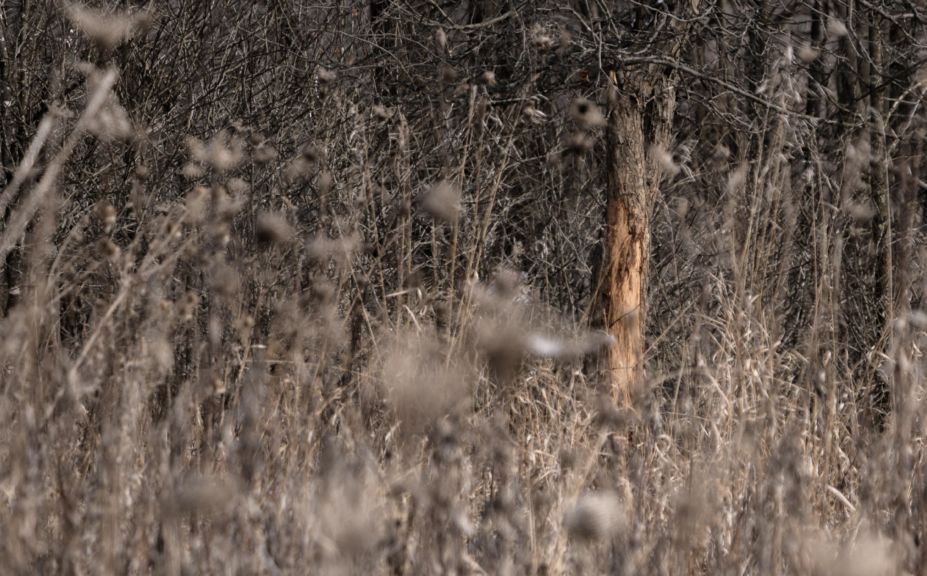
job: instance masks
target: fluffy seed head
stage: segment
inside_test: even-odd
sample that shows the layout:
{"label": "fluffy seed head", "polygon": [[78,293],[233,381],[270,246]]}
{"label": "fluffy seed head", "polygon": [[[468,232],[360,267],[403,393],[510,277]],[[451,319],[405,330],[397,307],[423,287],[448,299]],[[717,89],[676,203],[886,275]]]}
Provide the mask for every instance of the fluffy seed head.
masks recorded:
{"label": "fluffy seed head", "polygon": [[288,242],[295,236],[295,232],[283,215],[276,213],[264,213],[258,216],[255,226],[255,237],[259,244],[280,244]]}
{"label": "fluffy seed head", "polygon": [[324,84],[330,84],[337,80],[337,73],[324,67],[319,66],[317,70],[317,77],[320,82]]}
{"label": "fluffy seed head", "polygon": [[459,215],[461,209],[460,202],[460,192],[456,185],[448,181],[441,181],[432,187],[425,197],[422,203],[423,210],[436,220],[450,223],[455,222]]}
{"label": "fluffy seed head", "polygon": [[571,537],[581,541],[601,541],[612,537],[626,528],[628,520],[626,511],[617,495],[613,493],[604,492],[587,494],[579,498],[575,505],[567,514],[564,523]]}
{"label": "fluffy seed head", "polygon": [[827,25],[827,33],[830,38],[841,38],[847,36],[848,30],[845,24],[841,21],[835,18],[829,18]]}
{"label": "fluffy seed head", "polygon": [[566,152],[578,155],[584,154],[590,151],[594,146],[594,139],[584,132],[577,132],[567,136],[565,143]]}
{"label": "fluffy seed head", "polygon": [[605,125],[605,116],[596,104],[584,98],[579,98],[572,103],[571,110],[571,115],[574,121],[581,126],[588,128],[599,127]]}
{"label": "fluffy seed head", "polygon": [[117,213],[115,207],[108,202],[105,201],[100,203],[96,206],[96,214],[107,233],[111,230],[115,223],[117,218]]}
{"label": "fluffy seed head", "polygon": [[819,57],[819,52],[815,49],[807,45],[803,45],[798,52],[798,57],[804,64],[809,64]]}
{"label": "fluffy seed head", "polygon": [[447,51],[447,36],[445,31],[441,28],[437,28],[434,33],[434,37],[433,37],[435,48],[438,52],[438,53],[442,54]]}
{"label": "fluffy seed head", "polygon": [[151,19],[151,14],[147,12],[140,12],[133,14],[108,12],[91,8],[75,2],[66,8],[66,14],[74,26],[82,32],[93,42],[102,48],[112,50],[146,27]]}
{"label": "fluffy seed head", "polygon": [[651,149],[651,153],[659,169],[665,174],[671,177],[676,175],[680,172],[680,168],[675,162],[671,153],[661,147],[655,146]]}

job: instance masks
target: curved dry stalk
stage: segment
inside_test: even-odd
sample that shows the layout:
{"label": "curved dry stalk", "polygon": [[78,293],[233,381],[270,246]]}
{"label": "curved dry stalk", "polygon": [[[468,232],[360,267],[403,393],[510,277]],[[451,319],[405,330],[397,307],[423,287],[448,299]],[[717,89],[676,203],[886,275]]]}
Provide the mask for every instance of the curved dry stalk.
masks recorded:
{"label": "curved dry stalk", "polygon": [[[117,79],[117,72],[111,68],[101,77],[82,114],[68,138],[49,164],[42,177],[22,204],[13,214],[10,222],[0,237],[0,271],[5,265],[6,257],[22,236],[33,217],[54,185],[60,172],[67,162],[85,132],[87,127],[106,100]],[[43,138],[34,140],[24,163],[30,166],[25,170],[29,171],[47,134],[44,132]],[[46,130],[50,132],[51,126],[43,121],[38,135],[43,135],[42,126],[47,126]],[[6,189],[2,200],[9,202]]]}

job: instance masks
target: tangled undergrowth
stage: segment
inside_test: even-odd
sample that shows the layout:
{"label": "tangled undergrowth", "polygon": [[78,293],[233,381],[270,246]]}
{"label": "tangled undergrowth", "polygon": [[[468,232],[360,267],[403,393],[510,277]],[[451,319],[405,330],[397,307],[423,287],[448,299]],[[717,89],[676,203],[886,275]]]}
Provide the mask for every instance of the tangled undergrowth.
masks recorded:
{"label": "tangled undergrowth", "polygon": [[[606,25],[584,10],[544,9],[545,3],[482,14],[483,22],[439,27],[433,19],[462,19],[458,9],[415,17],[411,2],[370,2],[372,13],[336,1],[330,7],[264,6],[262,3],[232,16],[215,7],[151,6],[121,14],[80,5],[44,8],[47,29],[68,41],[44,47],[20,28],[20,64],[52,62],[55,74],[35,73],[51,105],[35,119],[5,134],[6,153],[16,156],[0,198],[0,254],[4,258],[3,316],[0,318],[0,572],[90,574],[922,574],[927,564],[923,353],[927,316],[918,309],[924,287],[913,220],[898,232],[895,314],[874,330],[874,283],[866,243],[876,208],[865,198],[874,154],[867,137],[847,132],[840,148],[827,149],[832,123],[806,123],[793,92],[810,90],[803,66],[837,66],[847,29],[838,19],[819,29],[821,44],[793,59],[793,46],[770,31],[763,88],[728,110],[712,94],[680,91],[677,146],[653,152],[665,191],[653,215],[646,376],[627,406],[616,405],[598,364],[612,337],[594,327],[597,245],[602,244],[602,130],[606,112],[590,74],[576,63],[596,55],[590,30]],[[723,47],[709,40],[694,52],[719,57]],[[30,135],[15,155],[9,134]],[[235,18],[263,30],[258,42]],[[906,127],[924,134],[915,110]]]}

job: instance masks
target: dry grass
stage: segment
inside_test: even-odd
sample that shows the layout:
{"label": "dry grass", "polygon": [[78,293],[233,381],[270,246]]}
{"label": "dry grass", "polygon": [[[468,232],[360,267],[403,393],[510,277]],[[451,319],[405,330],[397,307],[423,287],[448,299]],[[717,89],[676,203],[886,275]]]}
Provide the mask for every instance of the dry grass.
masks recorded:
{"label": "dry grass", "polygon": [[[488,574],[922,574],[927,570],[924,348],[927,318],[918,308],[924,280],[913,234],[899,273],[899,306],[885,333],[875,336],[866,241],[873,212],[861,195],[870,160],[866,142],[825,150],[826,138],[785,114],[754,118],[750,135],[721,130],[707,111],[699,127],[680,120],[677,148],[656,153],[666,186],[654,214],[647,375],[627,409],[614,406],[597,365],[610,339],[589,326],[601,218],[601,131],[605,112],[582,85],[531,100],[541,61],[583,50],[583,36],[503,15],[493,25],[523,27],[523,59],[496,72],[462,46],[484,28],[436,28],[413,44],[396,40],[417,26],[399,2],[388,13],[396,28],[377,36],[408,92],[360,66],[317,65],[303,74],[305,93],[290,91],[290,60],[248,74],[252,86],[295,96],[277,117],[272,96],[252,96],[249,122],[177,113],[144,91],[133,55],[117,56],[126,41],[150,47],[162,29],[153,11],[117,16],[73,4],[63,15],[90,38],[85,48],[110,63],[67,68],[84,76],[82,95],[45,115],[0,198],[6,213],[0,243],[9,282],[0,330],[0,563],[1,573]],[[258,12],[259,18],[302,18],[320,28],[310,47],[340,42],[359,63],[370,46],[331,32],[351,19],[348,11],[324,21],[321,8],[297,15]],[[788,107],[798,72],[784,64],[763,95]],[[824,167],[811,177],[797,170],[798,151]],[[751,100],[722,119],[735,124],[750,115]],[[413,51],[426,51],[432,70],[414,70]],[[832,18],[826,32],[839,41],[848,29]],[[189,29],[177,19],[178,50],[187,47]],[[372,78],[384,91],[371,97],[358,82]],[[802,59],[814,60],[820,47],[803,47]],[[822,204],[807,201],[825,190],[834,197]],[[681,116],[703,105],[692,95]]]}

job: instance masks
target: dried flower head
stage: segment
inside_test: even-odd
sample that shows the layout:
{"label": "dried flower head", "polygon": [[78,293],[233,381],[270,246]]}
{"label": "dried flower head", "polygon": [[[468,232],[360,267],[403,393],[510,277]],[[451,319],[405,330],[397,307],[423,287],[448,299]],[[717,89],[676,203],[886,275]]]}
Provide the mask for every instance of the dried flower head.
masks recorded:
{"label": "dried flower head", "polygon": [[110,95],[106,102],[88,122],[87,131],[104,141],[121,141],[130,140],[135,134],[135,130],[127,112],[119,103],[114,95]]}
{"label": "dried flower head", "polygon": [[522,112],[532,123],[539,124],[545,123],[548,117],[547,114],[539,110],[532,105],[529,104],[523,108]]}
{"label": "dried flower head", "polygon": [[375,104],[371,109],[371,110],[375,116],[382,120],[387,120],[391,118],[393,114],[393,111],[386,107],[380,104]]}
{"label": "dried flower head", "polygon": [[583,132],[576,132],[567,136],[564,144],[566,153],[581,155],[586,153],[593,149],[595,142],[591,136]]}
{"label": "dried flower head", "polygon": [[502,318],[485,322],[478,326],[477,335],[478,348],[482,353],[490,370],[497,380],[503,383],[508,383],[517,375],[529,351],[527,347],[525,330],[515,322]]}
{"label": "dried flower head", "polygon": [[189,223],[197,223],[202,222],[205,217],[209,201],[211,194],[209,188],[202,186],[196,186],[187,195],[185,204],[186,210],[186,218]]}
{"label": "dried flower head", "polygon": [[331,84],[337,80],[337,73],[331,70],[321,66],[317,67],[317,77],[321,84]]}
{"label": "dried flower head", "polygon": [[574,506],[567,514],[564,521],[565,526],[571,537],[581,541],[593,542],[605,540],[614,536],[625,529],[628,522],[627,513],[621,501],[616,494],[608,492],[586,494],[580,497]]}
{"label": "dried flower head", "polygon": [[255,237],[258,243],[263,245],[276,244],[282,244],[291,241],[295,235],[295,231],[282,214],[265,212],[259,215],[255,223]]}
{"label": "dried flower head", "polygon": [[727,181],[727,187],[728,193],[732,194],[737,192],[745,185],[749,169],[749,165],[746,163],[742,163],[734,170],[729,175]]}
{"label": "dried flower head", "polygon": [[295,158],[288,163],[283,171],[283,176],[286,182],[293,183],[303,180],[308,176],[313,165],[303,157],[301,156]]}
{"label": "dried flower head", "polygon": [[98,243],[98,249],[101,256],[112,262],[118,259],[121,253],[121,250],[109,237],[101,239]]}
{"label": "dried flower head", "polygon": [[226,186],[231,194],[234,196],[241,196],[245,194],[249,191],[250,186],[244,179],[237,177],[233,177],[226,182]]}
{"label": "dried flower head", "polygon": [[255,162],[259,164],[266,164],[273,161],[278,157],[278,153],[276,149],[266,142],[263,142],[258,145],[255,148],[252,156]]}
{"label": "dried flower head", "polygon": [[139,31],[144,29],[151,20],[151,13],[146,11],[134,13],[135,14],[110,12],[91,8],[77,2],[66,7],[65,13],[72,23],[93,42],[104,49],[111,50],[130,38]]}
{"label": "dried flower head", "polygon": [[605,332],[594,332],[575,338],[567,338],[547,335],[537,332],[529,332],[525,338],[525,347],[532,355],[543,358],[550,358],[565,361],[579,359],[587,355],[601,352],[614,343],[614,338]]}
{"label": "dried flower head", "polygon": [[448,85],[456,83],[460,78],[460,72],[450,65],[442,63],[438,68],[438,76],[441,82]]}
{"label": "dried flower head", "polygon": [[657,166],[662,172],[664,174],[671,177],[677,175],[680,171],[680,167],[675,161],[672,154],[663,148],[655,145],[651,149],[651,154]]}
{"label": "dried flower head", "polygon": [[422,205],[423,209],[436,220],[452,223],[457,221],[461,208],[460,203],[460,191],[456,185],[448,181],[441,181],[432,187],[425,196]]}
{"label": "dried flower head", "polygon": [[190,180],[194,180],[202,177],[206,173],[201,166],[193,162],[187,162],[184,166],[181,172],[184,177]]}
{"label": "dried flower head", "polygon": [[199,164],[209,166],[219,172],[225,172],[233,169],[239,165],[243,158],[245,143],[241,137],[222,130],[205,143],[192,136],[187,138],[186,142],[191,158]]}
{"label": "dried flower head", "polygon": [[[382,531],[383,526],[384,504],[382,500],[382,490],[370,473],[359,463],[336,460],[326,464],[330,476],[339,480],[324,485],[318,496],[318,501],[312,504],[311,516],[318,519],[319,527],[325,539],[333,545],[332,553],[343,559],[354,559],[376,549],[380,545],[383,538]],[[331,452],[344,453],[343,449]]]}
{"label": "dried flower head", "polygon": [[798,57],[804,64],[809,64],[818,58],[819,54],[819,51],[807,45],[800,46],[798,53]]}
{"label": "dried flower head", "polygon": [[187,322],[193,319],[193,317],[199,304],[199,296],[192,290],[185,293],[181,299],[177,302],[177,310],[178,318],[182,321]]}
{"label": "dried flower head", "polygon": [[845,23],[835,18],[832,17],[828,19],[827,26],[827,33],[830,38],[841,38],[848,35],[848,30]]}
{"label": "dried flower head", "polygon": [[359,251],[362,247],[360,236],[356,234],[348,234],[337,238],[331,238],[324,235],[320,235],[311,240],[307,247],[307,252],[310,257],[318,262],[324,262],[331,258],[337,263],[342,265],[346,265],[357,251]]}
{"label": "dried flower head", "polygon": [[571,115],[574,121],[583,127],[588,128],[602,127],[605,123],[605,117],[598,106],[594,103],[585,98],[578,98],[573,103],[571,107]]}
{"label": "dried flower head", "polygon": [[331,173],[327,170],[323,170],[319,173],[317,182],[318,186],[319,193],[324,196],[328,194],[331,190],[333,183],[333,178]]}
{"label": "dried flower head", "polygon": [[541,24],[535,24],[532,28],[530,34],[530,42],[534,48],[540,51],[545,51],[551,48],[554,44],[554,40],[545,30]]}
{"label": "dried flower head", "polygon": [[436,51],[440,54],[445,54],[447,51],[447,37],[446,32],[440,27],[435,30],[433,38]]}
{"label": "dried flower head", "polygon": [[848,576],[886,576],[892,574],[899,574],[900,560],[899,548],[896,543],[881,534],[873,533],[867,533],[859,536],[839,558],[834,574],[840,574]]}
{"label": "dried flower head", "polygon": [[425,432],[442,417],[465,404],[468,396],[464,367],[455,362],[446,363],[446,353],[440,345],[440,340],[432,334],[409,332],[394,340],[386,353],[381,376],[386,396],[407,434],[420,434]]}
{"label": "dried flower head", "polygon": [[99,202],[95,209],[96,215],[103,226],[107,234],[112,230],[117,218],[117,212],[114,206],[110,203],[106,201]]}

